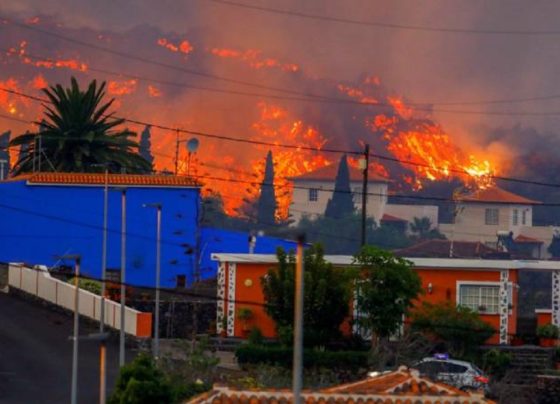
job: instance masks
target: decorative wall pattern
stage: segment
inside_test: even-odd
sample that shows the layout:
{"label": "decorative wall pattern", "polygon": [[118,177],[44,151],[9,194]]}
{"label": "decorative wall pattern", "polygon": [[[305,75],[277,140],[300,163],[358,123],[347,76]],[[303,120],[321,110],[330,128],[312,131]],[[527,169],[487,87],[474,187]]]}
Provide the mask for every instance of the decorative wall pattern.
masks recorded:
{"label": "decorative wall pattern", "polygon": [[508,288],[509,270],[501,270],[500,273],[499,303],[500,325],[499,330],[499,334],[500,344],[508,344],[508,317],[509,313],[508,296]]}
{"label": "decorative wall pattern", "polygon": [[223,326],[222,319],[224,318],[225,310],[225,305],[226,267],[226,263],[221,262],[218,269],[217,280],[217,295],[218,299],[217,303],[216,324],[216,330],[219,335],[223,330]]}
{"label": "decorative wall pattern", "polygon": [[560,325],[560,271],[553,271],[552,274],[552,324]]}
{"label": "decorative wall pattern", "polygon": [[236,264],[230,263],[228,267],[227,307],[227,336],[234,336],[235,314],[235,303],[236,295],[235,297],[236,269]]}

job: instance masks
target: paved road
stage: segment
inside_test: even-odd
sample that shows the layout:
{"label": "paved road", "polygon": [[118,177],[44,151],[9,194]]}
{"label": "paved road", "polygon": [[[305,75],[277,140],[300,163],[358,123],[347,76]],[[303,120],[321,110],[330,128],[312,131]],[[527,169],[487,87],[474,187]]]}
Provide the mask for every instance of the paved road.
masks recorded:
{"label": "paved road", "polygon": [[[38,303],[30,302],[19,297],[0,292],[0,403],[66,403],[70,402],[71,379],[72,343],[68,338],[72,333],[73,320],[72,316],[52,311]],[[80,341],[79,358],[79,403],[98,403],[99,344],[95,342]],[[112,340],[108,342],[107,359],[109,388],[113,386],[118,370],[118,341]],[[81,336],[98,330],[81,323]]]}

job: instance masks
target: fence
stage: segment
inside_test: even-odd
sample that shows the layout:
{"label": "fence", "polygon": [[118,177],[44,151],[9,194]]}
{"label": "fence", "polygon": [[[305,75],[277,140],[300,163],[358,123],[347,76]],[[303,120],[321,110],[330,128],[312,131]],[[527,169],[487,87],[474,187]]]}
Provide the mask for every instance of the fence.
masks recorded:
{"label": "fence", "polygon": [[[8,283],[10,288],[16,288],[54,304],[72,311],[74,310],[74,302],[75,286],[54,278],[44,269],[31,269],[18,264],[9,264],[9,276]],[[150,337],[152,330],[152,314],[138,311],[129,307],[125,307],[125,333],[138,337]],[[101,312],[101,296],[82,289],[79,289],[79,313],[84,316],[99,321]],[[120,304],[105,298],[105,324],[120,331]]]}

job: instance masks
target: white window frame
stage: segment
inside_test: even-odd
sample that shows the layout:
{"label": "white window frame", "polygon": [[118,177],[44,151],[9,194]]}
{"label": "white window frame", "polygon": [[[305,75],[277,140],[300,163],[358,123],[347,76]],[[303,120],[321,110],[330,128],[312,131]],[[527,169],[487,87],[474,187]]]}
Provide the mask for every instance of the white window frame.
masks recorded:
{"label": "white window frame", "polygon": [[526,218],[527,220],[527,213],[528,209],[524,208],[526,209],[522,209],[522,221],[521,219],[522,225],[526,225],[527,221]]}
{"label": "white window frame", "polygon": [[308,201],[311,202],[317,202],[319,198],[318,196],[319,194],[319,189],[315,188],[309,188],[308,191]]}
{"label": "white window frame", "polygon": [[[500,282],[484,281],[457,281],[456,286],[456,305],[459,306],[461,305],[461,287],[464,286],[492,287],[498,287],[498,306],[496,311],[479,311],[477,306],[475,311],[481,314],[486,315],[499,315],[499,309],[500,303],[499,294]],[[508,282],[508,303],[508,307],[511,307],[512,294],[509,292],[511,289],[511,282]],[[471,308],[470,306],[464,306]]]}
{"label": "white window frame", "polygon": [[[484,221],[485,225],[499,225],[499,208],[485,208],[485,214]],[[494,219],[494,217],[490,216],[490,212],[495,212],[495,222],[492,220],[488,220],[490,219]]]}

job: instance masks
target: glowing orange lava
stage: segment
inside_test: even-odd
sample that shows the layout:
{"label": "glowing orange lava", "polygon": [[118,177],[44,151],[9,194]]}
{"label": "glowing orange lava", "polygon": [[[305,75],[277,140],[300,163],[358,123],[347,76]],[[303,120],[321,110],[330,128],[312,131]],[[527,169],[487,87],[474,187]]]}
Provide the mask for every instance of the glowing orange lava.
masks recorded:
{"label": "glowing orange lava", "polygon": [[261,56],[262,52],[254,49],[248,49],[243,51],[227,48],[210,48],[210,53],[218,57],[236,59],[245,63],[254,69],[271,68],[277,68],[287,72],[296,72],[301,69],[298,65],[291,63],[284,63],[272,58],[266,58]]}
{"label": "glowing orange lava", "polygon": [[189,41],[185,40],[182,41],[176,44],[172,42],[165,38],[162,38],[158,39],[157,44],[173,52],[180,52],[186,54],[188,54],[194,50],[194,48],[190,43]]}
{"label": "glowing orange lava", "polygon": [[131,79],[132,80],[118,81],[114,81],[112,80],[108,82],[107,89],[109,94],[118,96],[127,95],[133,93],[136,89],[137,84],[137,80]]}

